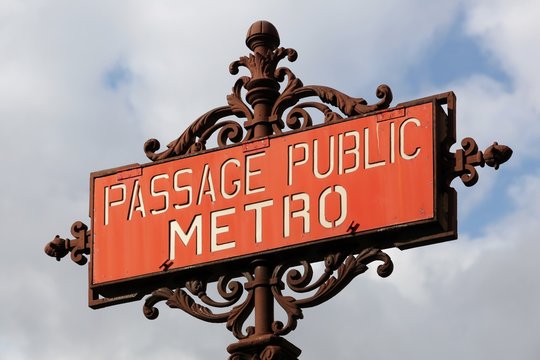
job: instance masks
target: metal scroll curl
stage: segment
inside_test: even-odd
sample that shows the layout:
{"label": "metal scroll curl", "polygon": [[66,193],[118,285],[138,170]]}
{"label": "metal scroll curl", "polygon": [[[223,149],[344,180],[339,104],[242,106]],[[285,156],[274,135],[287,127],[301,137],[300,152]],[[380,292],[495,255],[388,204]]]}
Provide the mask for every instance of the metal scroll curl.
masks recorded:
{"label": "metal scroll curl", "polygon": [[[340,292],[357,276],[368,270],[368,264],[376,260],[384,262],[377,267],[377,274],[382,277],[388,277],[393,272],[393,263],[389,256],[379,249],[371,248],[361,251],[358,255],[338,253],[327,255],[324,262],[325,267],[324,271],[317,280],[313,282],[313,264],[306,262],[302,262],[303,273],[289,266],[278,265],[275,269],[273,277],[279,280],[278,284],[272,287],[273,296],[288,316],[286,325],[279,321],[275,321],[272,326],[275,335],[286,335],[297,327],[297,320],[303,318],[302,309],[316,306],[332,298]],[[299,294],[315,292],[311,295],[300,299],[283,295],[284,284],[292,291]],[[281,280],[286,273],[286,284]]]}
{"label": "metal scroll curl", "polygon": [[508,146],[499,144],[496,141],[483,152],[478,150],[478,146],[474,138],[466,137],[461,142],[462,149],[459,149],[454,153],[449,154],[452,164],[449,176],[447,176],[448,184],[456,177],[460,177],[465,186],[469,187],[475,185],[479,179],[479,175],[476,166],[484,167],[486,165],[497,170],[499,166],[509,160],[513,152]]}
{"label": "metal scroll curl", "polygon": [[231,106],[224,106],[211,110],[200,117],[193,123],[175,140],[167,145],[167,150],[157,153],[160,148],[160,142],[156,139],[149,139],[144,145],[144,150],[148,158],[153,161],[157,161],[181,155],[196,153],[206,149],[205,144],[210,135],[209,130],[216,130],[224,127],[216,126],[217,121],[223,118],[234,114],[233,110]]}
{"label": "metal scroll curl", "polygon": [[[304,129],[313,125],[312,119],[306,109],[311,108],[320,111],[323,115],[323,122],[328,123],[341,120],[345,117],[323,104],[326,103],[336,107],[347,117],[362,115],[371,112],[388,108],[392,100],[393,95],[389,87],[383,84],[378,87],[377,92],[377,96],[381,99],[377,104],[370,105],[362,98],[352,98],[332,88],[321,86],[304,86],[295,90],[292,95],[295,103],[298,103],[302,98],[317,96],[323,103],[311,102],[305,102],[292,107],[288,114],[286,123],[289,128],[294,129]],[[278,105],[274,110],[275,114],[272,115],[276,118],[281,118],[283,111],[287,108],[282,108]],[[300,117],[304,119],[303,124],[299,120]]]}
{"label": "metal scroll curl", "polygon": [[[267,124],[274,134],[282,134],[286,125],[291,130],[306,129],[314,124],[308,109],[319,111],[323,116],[323,123],[338,121],[346,117],[357,116],[388,108],[393,97],[390,87],[383,84],[377,88],[376,95],[380,100],[370,106],[365,99],[351,97],[335,89],[325,86],[313,85],[305,86],[288,67],[277,67],[278,63],[285,58],[292,62],[296,60],[298,54],[294,49],[270,47],[262,50],[259,48],[248,56],[244,56],[230,64],[229,70],[232,75],[238,74],[240,66],[247,68],[252,76],[242,76],[235,83],[232,89],[232,93],[227,96],[227,105],[209,111],[198,118],[175,140],[168,144],[166,150],[158,153],[161,144],[155,139],[148,140],[143,147],[148,158],[155,161],[206,150],[206,141],[218,130],[218,147],[224,147],[231,143],[248,141],[254,138],[253,127],[258,124]],[[254,109],[263,102],[268,109],[263,116]],[[232,116],[246,119],[242,126],[234,120],[220,120]],[[280,85],[287,77],[287,84],[280,94]],[[314,101],[300,102],[307,98],[315,98]],[[289,109],[285,122],[282,120]],[[334,111],[329,105],[338,109]]]}
{"label": "metal scroll curl", "polygon": [[[279,336],[287,334],[296,328],[298,319],[303,319],[302,309],[318,305],[332,298],[340,292],[357,276],[368,270],[368,265],[376,260],[382,262],[377,269],[378,276],[388,277],[393,272],[393,264],[389,256],[379,249],[369,248],[357,253],[338,253],[327,255],[324,260],[324,272],[314,281],[313,263],[305,261],[286,265],[280,264],[274,266],[272,276],[268,284],[275,299],[285,312],[287,316],[286,324],[280,321],[273,321],[272,326],[273,334]],[[146,299],[143,308],[144,315],[149,319],[156,319],[160,311],[154,305],[164,300],[169,307],[179,309],[199,319],[214,323],[226,323],[227,328],[237,339],[246,339],[254,333],[254,327],[248,326],[244,329],[244,324],[254,309],[254,284],[258,281],[251,272],[244,272],[238,276],[245,278],[244,284],[230,276],[223,276],[217,281],[216,288],[223,301],[217,301],[211,298],[207,292],[208,283],[200,280],[193,280],[185,283],[183,288],[172,290],[164,287],[155,291]],[[286,286],[293,292],[304,297],[298,298],[282,294]],[[220,309],[231,308],[218,313],[213,311],[211,307]],[[300,266],[301,270],[296,269]]]}
{"label": "metal scroll curl", "polygon": [[46,244],[44,251],[48,256],[55,257],[58,262],[69,253],[71,253],[71,260],[80,265],[85,265],[88,260],[86,256],[90,254],[89,240],[90,236],[90,231],[87,225],[77,220],[71,227],[71,233],[76,239],[63,239],[57,234],[53,240]]}
{"label": "metal scroll curl", "polygon": [[[247,296],[240,302],[243,297],[245,288],[238,280],[234,280],[231,275],[219,277],[216,286],[217,292],[223,299],[223,301],[214,300],[207,292],[208,283],[206,281],[196,280],[187,281],[184,285],[185,289],[179,288],[172,290],[168,288],[162,288],[155,291],[146,299],[143,308],[143,313],[147,318],[152,320],[158,318],[159,312],[155,305],[164,300],[169,307],[180,309],[193,316],[201,320],[213,323],[222,323],[226,322],[227,329],[231,331],[236,338],[243,339],[248,337],[253,334],[253,327],[248,327],[243,332],[243,325],[253,310],[254,306],[253,295],[252,291],[247,291]],[[247,281],[253,281],[253,276],[247,272],[240,275]],[[232,308],[218,313],[215,313],[210,307],[221,309],[233,307]],[[194,298],[198,298],[198,303]]]}

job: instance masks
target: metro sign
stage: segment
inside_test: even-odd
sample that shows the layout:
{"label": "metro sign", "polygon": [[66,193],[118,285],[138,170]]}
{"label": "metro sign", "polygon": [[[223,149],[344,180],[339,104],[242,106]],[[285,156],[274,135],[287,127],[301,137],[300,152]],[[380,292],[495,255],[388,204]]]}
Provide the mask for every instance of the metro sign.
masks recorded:
{"label": "metro sign", "polygon": [[[407,248],[456,238],[455,209],[455,192],[445,184],[441,157],[446,143],[453,143],[455,124],[453,113],[454,96],[449,93],[403,104],[391,109],[267,138],[170,160],[97,172],[91,175],[91,245],[90,288],[97,296],[120,296],[136,292],[146,283],[165,285],[194,271],[215,277],[211,266],[241,266],[257,256],[276,256],[294,259],[301,255],[312,260],[321,260],[318,249],[373,246]],[[441,106],[448,103],[448,114]]]}
{"label": "metro sign", "polygon": [[[195,120],[163,151],[157,139],[148,139],[143,150],[152,163],[135,164],[90,174],[90,227],[78,220],[71,227],[72,240],[57,235],[45,245],[45,253],[59,260],[67,255],[80,266],[89,262],[89,306],[94,309],[143,299],[143,313],[149,320],[158,317],[157,303],[163,302],[207,322],[224,323],[238,341],[226,347],[231,358],[278,358],[297,360],[301,350],[284,338],[303,316],[303,309],[316,306],[334,297],[376,261],[378,276],[389,276],[394,266],[385,248],[407,249],[457,238],[457,192],[449,185],[458,176],[467,187],[478,181],[477,166],[498,167],[512,156],[512,148],[495,142],[482,153],[473,138],[464,138],[455,153],[456,99],[451,91],[388,108],[394,97],[385,83],[376,88],[377,102],[373,104],[323,85],[305,85],[289,68],[278,65],[283,58],[293,63],[298,55],[294,49],[281,47],[277,29],[268,21],[257,21],[249,27],[245,43],[252,52],[228,65],[233,76],[243,67],[251,74],[236,79],[225,105],[207,111]],[[207,150],[206,143],[215,135],[219,148]],[[312,115],[322,116],[324,124],[313,126]],[[274,311],[276,305],[287,320],[277,321]],[[323,261],[324,270],[314,272],[314,263]]]}

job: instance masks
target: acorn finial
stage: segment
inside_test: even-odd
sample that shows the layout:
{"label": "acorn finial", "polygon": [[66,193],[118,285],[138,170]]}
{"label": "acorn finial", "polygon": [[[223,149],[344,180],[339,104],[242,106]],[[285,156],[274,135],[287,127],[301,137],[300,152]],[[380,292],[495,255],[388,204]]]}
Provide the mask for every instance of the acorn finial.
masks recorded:
{"label": "acorn finial", "polygon": [[274,25],[269,22],[264,20],[260,20],[252,24],[248,30],[246,37],[246,44],[253,52],[258,46],[263,46],[271,50],[275,50],[280,44],[280,40],[278,32]]}
{"label": "acorn finial", "polygon": [[485,162],[489,167],[494,167],[496,171],[499,167],[499,165],[509,160],[513,153],[512,149],[505,145],[500,145],[495,141],[493,144],[484,151],[484,158]]}

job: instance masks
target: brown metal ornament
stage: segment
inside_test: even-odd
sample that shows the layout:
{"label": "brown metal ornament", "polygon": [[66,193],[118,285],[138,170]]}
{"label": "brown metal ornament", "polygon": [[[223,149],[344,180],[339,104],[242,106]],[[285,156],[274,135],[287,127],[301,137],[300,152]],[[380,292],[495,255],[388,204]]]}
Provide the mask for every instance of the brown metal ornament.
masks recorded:
{"label": "brown metal ornament", "polygon": [[[376,261],[382,262],[377,271],[379,276],[386,277],[392,273],[393,264],[389,256],[376,246],[352,247],[325,252],[323,273],[316,277],[310,258],[280,261],[275,257],[262,257],[252,262],[249,271],[227,272],[216,281],[210,281],[203,275],[179,282],[176,289],[164,287],[131,295],[121,299],[101,299],[105,302],[119,303],[140,299],[146,294],[151,293],[144,302],[143,313],[149,319],[155,319],[159,313],[155,305],[164,300],[170,308],[177,308],[199,319],[214,323],[225,323],[227,328],[239,340],[227,348],[231,360],[281,359],[288,360],[297,359],[302,351],[282,337],[296,328],[298,319],[303,319],[303,309],[316,306],[334,297],[356,277],[368,270],[368,265]],[[232,93],[227,96],[227,105],[210,110],[198,118],[175,140],[170,143],[164,151],[159,152],[160,142],[153,138],[144,143],[144,150],[149,160],[156,161],[207,150],[207,140],[217,132],[218,147],[224,147],[231,143],[244,143],[247,147],[252,141],[283,133],[286,127],[292,130],[305,129],[314,125],[309,111],[321,112],[324,123],[334,122],[348,117],[366,114],[388,108],[392,100],[392,93],[388,85],[380,85],[376,91],[379,102],[370,105],[363,98],[354,98],[330,87],[314,85],[304,85],[289,68],[277,66],[285,58],[292,62],[296,60],[298,54],[294,49],[279,47],[280,39],[276,28],[268,21],[257,21],[248,29],[246,44],[252,52],[229,65],[230,74],[237,75],[241,67],[247,68],[251,76],[242,76],[233,84]],[[512,151],[509,147],[495,143],[482,153],[472,138],[466,138],[461,142],[462,148],[450,154],[450,142],[444,148],[446,187],[456,177],[460,177],[466,186],[473,186],[478,180],[477,166],[487,165],[496,168],[510,158]],[[69,252],[76,263],[83,265],[90,250],[88,241],[90,232],[84,223],[76,222],[71,229],[76,240],[66,240],[57,236],[44,248],[47,254],[59,260]],[[285,311],[286,319],[285,323],[275,319],[273,305],[277,303]],[[220,299],[213,299],[206,290],[211,283],[215,284]],[[254,325],[245,326],[246,321],[254,312]],[[349,230],[352,235],[356,233],[358,226],[352,223]],[[245,119],[243,126],[236,122],[237,118]],[[455,134],[450,134],[449,141],[455,141]],[[452,210],[456,204],[447,204]],[[455,201],[454,195],[449,202]],[[310,101],[304,98],[316,98]]]}
{"label": "brown metal ornament", "polygon": [[74,262],[80,265],[85,265],[87,262],[87,258],[83,255],[89,255],[90,253],[89,241],[90,235],[87,225],[79,221],[77,221],[72,225],[71,232],[76,239],[72,240],[60,238],[57,234],[52,241],[46,244],[44,251],[48,256],[55,257],[58,262],[69,253],[71,253],[71,257]]}
{"label": "brown metal ornament", "polygon": [[496,141],[484,151],[486,152],[479,151],[475,140],[467,136],[461,142],[462,149],[458,149],[455,154],[451,154],[451,159],[453,163],[453,169],[448,178],[449,183],[454,178],[459,176],[465,185],[469,187],[476,184],[479,176],[475,166],[483,167],[487,165],[497,170],[501,164],[509,160],[513,152],[508,146],[499,145]]}
{"label": "brown metal ornament", "polygon": [[[157,153],[160,147],[159,140],[149,139],[143,146],[148,159],[155,161],[206,150],[206,142],[212,134],[219,130],[217,138],[219,147],[227,146],[227,140],[233,143],[244,142],[269,135],[282,133],[286,124],[291,130],[304,129],[313,125],[312,119],[306,109],[315,109],[323,114],[326,123],[352,116],[361,115],[371,112],[388,108],[393,98],[390,88],[384,84],[377,87],[376,96],[382,100],[370,106],[364,98],[353,98],[332,88],[324,86],[305,86],[288,67],[278,67],[278,63],[285,58],[294,63],[298,55],[294,49],[278,47],[280,42],[278,33],[274,26],[266,21],[260,21],[253,24],[248,31],[246,44],[254,52],[230,64],[229,70],[232,75],[238,74],[240,67],[246,67],[252,76],[242,76],[235,82],[231,94],[227,96],[228,106],[219,107],[209,111],[196,120],[175,140],[167,145],[167,150]],[[223,118],[233,116],[247,119],[242,126],[235,121],[218,121]],[[298,104],[303,99],[308,97],[318,97],[320,102],[306,102]],[[284,81],[286,76],[288,80],[284,90],[280,93],[280,84]],[[343,116],[324,105],[329,104],[338,108]],[[284,123],[283,115],[287,108],[291,108]],[[247,90],[245,98],[250,107],[243,100],[242,89]]]}

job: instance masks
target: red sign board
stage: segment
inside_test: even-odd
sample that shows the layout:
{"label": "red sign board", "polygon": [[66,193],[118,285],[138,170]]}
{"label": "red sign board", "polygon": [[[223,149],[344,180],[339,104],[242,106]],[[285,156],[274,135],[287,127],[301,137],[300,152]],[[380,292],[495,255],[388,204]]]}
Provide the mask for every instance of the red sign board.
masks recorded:
{"label": "red sign board", "polygon": [[[447,117],[433,97],[363,117],[349,119],[300,131],[161,162],[133,166],[93,173],[91,179],[92,256],[91,287],[97,288],[113,283],[135,280],[207,265],[291,249],[304,252],[313,245],[330,241],[366,241],[385,230],[417,225],[436,224],[439,232],[445,221],[440,215],[441,200],[437,190],[437,148],[442,127],[448,128]],[[428,234],[419,232],[402,240],[413,242]]]}

